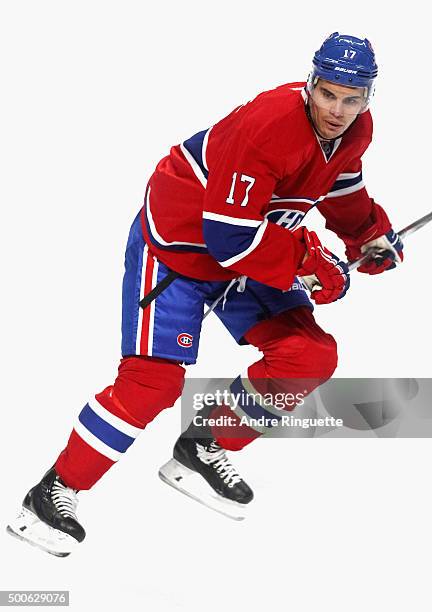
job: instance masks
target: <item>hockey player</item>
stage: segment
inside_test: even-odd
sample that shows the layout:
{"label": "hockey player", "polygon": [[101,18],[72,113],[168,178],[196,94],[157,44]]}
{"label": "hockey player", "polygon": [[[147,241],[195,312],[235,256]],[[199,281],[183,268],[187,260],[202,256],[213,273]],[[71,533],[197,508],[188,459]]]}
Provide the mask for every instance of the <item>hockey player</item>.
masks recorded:
{"label": "hockey player", "polygon": [[[69,553],[74,545],[84,539],[86,533],[76,518],[77,491],[89,489],[116,463],[146,426],[164,409],[172,406],[182,393],[185,365],[196,363],[204,306],[225,292],[225,299],[213,310],[239,344],[255,345],[264,355],[233,382],[230,389],[246,393],[257,388],[258,381],[289,381],[294,392],[298,379],[309,380],[308,393],[332,375],[337,363],[336,342],[315,323],[312,302],[296,276],[303,276],[311,289],[311,300],[322,305],[343,298],[349,286],[348,266],[321,244],[317,234],[300,225],[309,210],[316,206],[326,219],[326,226],[345,242],[347,259],[355,260],[366,250],[374,254],[358,271],[376,275],[402,262],[402,245],[382,207],[369,197],[363,182],[361,158],[372,139],[372,119],[368,109],[378,71],[369,40],[333,33],[316,52],[308,82],[290,83],[262,93],[208,129],[203,130],[176,146],[159,163],[148,184],[143,206],[132,225],[126,250],[123,290],[122,357],[115,382],[90,400],[78,416],[70,438],[55,463],[25,497],[20,517],[7,528],[11,533],[61,557]],[[173,459],[161,469],[161,478],[188,493],[187,476],[194,475],[214,494],[214,506],[229,514],[249,503],[254,495],[226,455],[226,450],[239,450],[263,432],[252,427],[227,429],[212,427],[200,432],[192,426],[176,442]],[[275,415],[265,406],[241,404],[234,412],[226,405],[219,406],[213,415]],[[166,287],[144,308],[139,308],[139,301],[162,282]]]}

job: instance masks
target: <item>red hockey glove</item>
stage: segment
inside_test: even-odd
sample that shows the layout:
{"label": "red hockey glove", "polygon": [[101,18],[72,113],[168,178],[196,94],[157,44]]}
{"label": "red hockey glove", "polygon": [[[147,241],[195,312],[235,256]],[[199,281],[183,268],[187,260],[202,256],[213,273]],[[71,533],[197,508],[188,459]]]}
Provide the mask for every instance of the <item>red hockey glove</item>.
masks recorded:
{"label": "red hockey glove", "polygon": [[366,252],[370,251],[371,255],[369,260],[362,264],[358,269],[359,272],[375,275],[394,268],[403,261],[403,244],[401,239],[393,230],[389,220],[385,212],[379,205],[374,203],[373,216],[375,223],[359,236],[355,239],[349,236],[343,235],[338,235],[346,243],[346,254],[349,262],[359,259]]}
{"label": "red hockey glove", "polygon": [[[309,231],[305,227],[301,227],[293,232],[294,236],[306,246],[306,255],[300,269],[296,270],[298,275],[304,277],[303,280],[312,292],[310,297],[318,304],[324,304],[333,302],[343,297],[349,288],[350,280],[348,266],[336,256],[327,249],[322,246],[315,232]],[[313,290],[316,285],[320,285],[320,289]]]}

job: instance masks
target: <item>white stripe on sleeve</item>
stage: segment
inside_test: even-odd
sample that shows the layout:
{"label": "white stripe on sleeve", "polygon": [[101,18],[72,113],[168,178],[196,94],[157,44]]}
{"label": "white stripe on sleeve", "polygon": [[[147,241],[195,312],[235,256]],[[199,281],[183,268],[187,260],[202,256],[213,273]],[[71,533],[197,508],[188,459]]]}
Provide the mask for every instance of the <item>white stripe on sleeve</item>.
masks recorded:
{"label": "white stripe on sleeve", "polygon": [[204,188],[205,188],[207,184],[207,180],[204,175],[200,167],[197,163],[193,157],[183,144],[180,144],[180,148],[186,159],[192,168],[193,171],[196,176]]}
{"label": "white stripe on sleeve", "polygon": [[356,178],[360,176],[361,172],[360,170],[359,172],[353,173],[343,173],[339,175],[338,176],[336,180],[336,181],[343,180],[348,180]]}
{"label": "white stripe on sleeve", "polygon": [[331,192],[327,194],[326,198],[330,197],[334,198],[350,194],[360,190],[364,188],[365,186],[364,181],[360,181],[360,182],[352,186],[342,189]]}
{"label": "white stripe on sleeve", "polygon": [[208,141],[210,132],[212,128],[212,126],[206,133],[203,141],[202,152],[202,156],[203,164],[204,168],[208,171],[208,166],[206,156]]}
{"label": "white stripe on sleeve", "polygon": [[216,213],[214,213],[203,211],[203,218],[209,220],[225,223],[232,225],[250,227],[259,227],[263,221],[248,219],[236,218]]}

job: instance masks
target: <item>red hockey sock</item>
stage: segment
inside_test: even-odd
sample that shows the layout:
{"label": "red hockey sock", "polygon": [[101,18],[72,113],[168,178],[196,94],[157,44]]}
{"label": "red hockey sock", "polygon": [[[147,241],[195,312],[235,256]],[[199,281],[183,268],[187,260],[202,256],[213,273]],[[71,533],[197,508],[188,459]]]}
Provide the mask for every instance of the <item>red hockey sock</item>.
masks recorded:
{"label": "red hockey sock", "polygon": [[164,409],[172,406],[181,394],[183,386],[184,368],[175,362],[154,358],[129,357],[121,360],[118,376],[113,386],[109,386],[88,402],[79,415],[66,447],[61,453],[55,465],[56,471],[69,487],[80,490],[91,488],[101,477],[128,449],[142,430]]}

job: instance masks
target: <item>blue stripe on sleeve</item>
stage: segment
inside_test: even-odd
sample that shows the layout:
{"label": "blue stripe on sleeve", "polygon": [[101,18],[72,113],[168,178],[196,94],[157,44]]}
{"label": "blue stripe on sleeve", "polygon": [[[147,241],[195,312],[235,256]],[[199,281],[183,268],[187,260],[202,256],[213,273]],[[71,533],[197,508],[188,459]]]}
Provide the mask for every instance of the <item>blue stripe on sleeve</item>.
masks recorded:
{"label": "blue stripe on sleeve", "polygon": [[207,219],[203,219],[203,229],[204,239],[211,254],[217,261],[223,262],[245,251],[252,243],[259,228],[243,226],[239,226]]}

